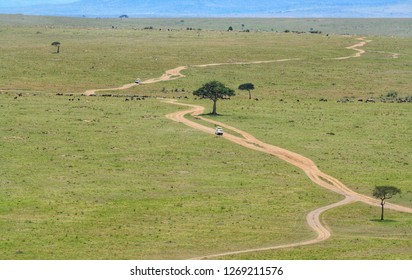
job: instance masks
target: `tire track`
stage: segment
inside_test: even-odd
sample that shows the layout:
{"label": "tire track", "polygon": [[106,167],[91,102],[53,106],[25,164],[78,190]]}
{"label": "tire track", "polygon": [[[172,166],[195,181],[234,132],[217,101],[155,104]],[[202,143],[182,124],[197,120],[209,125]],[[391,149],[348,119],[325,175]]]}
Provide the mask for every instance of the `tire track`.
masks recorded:
{"label": "tire track", "polygon": [[366,51],[359,48],[364,46],[368,43],[372,41],[370,40],[366,40],[362,37],[356,39],[361,41],[361,42],[349,47],[345,47],[348,49],[358,51],[353,55],[344,57],[334,58],[332,59],[337,60],[342,60],[359,57],[365,53],[366,53]]}
{"label": "tire track", "polygon": [[[205,118],[200,116],[204,110],[202,106],[179,103],[175,100],[167,100],[166,103],[182,106],[186,106],[192,108],[166,115],[166,117],[174,121],[182,123],[193,128],[210,134],[214,134],[214,129],[186,119],[185,116],[189,114],[196,118],[209,123],[220,126],[233,131],[241,135],[241,137],[236,136],[226,132],[222,137],[237,144],[253,150],[266,153],[277,157],[282,160],[303,170],[308,177],[316,184],[329,190],[344,196],[343,200],[311,211],[307,216],[306,220],[308,224],[317,235],[315,239],[283,245],[252,249],[237,251],[227,252],[200,257],[195,259],[206,259],[215,258],[238,254],[264,251],[283,248],[287,248],[313,244],[327,240],[331,235],[330,231],[320,222],[320,215],[326,211],[334,208],[356,202],[362,202],[373,206],[380,207],[380,200],[375,199],[355,192],[333,177],[320,171],[313,161],[301,155],[285,149],[265,143],[257,139],[248,133],[223,123]],[[412,208],[396,205],[397,204],[386,203],[386,208],[402,212],[412,213]]]}
{"label": "tire track", "polygon": [[[161,76],[157,78],[154,78],[143,81],[140,83],[141,85],[174,80],[186,77],[185,75],[180,72],[187,70],[189,66],[180,66],[173,69],[168,70]],[[230,65],[242,65],[261,64],[268,63],[283,62],[297,60],[302,60],[298,58],[294,58],[292,59],[284,59],[264,61],[243,62],[225,63],[216,63],[190,66],[195,68],[201,68],[217,66]],[[140,84],[134,83],[130,83],[122,86],[113,88],[97,89],[93,89],[85,91],[84,95],[88,96],[93,95],[101,91],[112,91],[123,90],[131,88]]]}
{"label": "tire track", "polygon": [[[166,117],[174,121],[182,123],[193,128],[210,134],[214,134],[214,129],[189,120],[184,117],[189,114],[195,117],[209,123],[220,126],[235,132],[242,136],[240,137],[227,133],[223,134],[223,138],[250,149],[269,154],[287,162],[303,170],[310,180],[320,186],[344,196],[343,200],[314,210],[309,213],[306,218],[307,223],[317,234],[316,238],[305,241],[275,246],[214,254],[197,258],[195,259],[205,259],[216,258],[244,253],[249,253],[308,245],[324,241],[328,239],[331,235],[330,231],[320,222],[320,215],[326,211],[334,208],[359,201],[374,206],[380,207],[380,201],[375,199],[355,192],[333,177],[320,171],[314,162],[308,158],[288,150],[265,143],[257,139],[252,135],[236,128],[217,121],[211,120],[200,116],[204,110],[202,106],[179,103],[175,100],[166,100],[167,103],[182,106],[190,107],[189,109],[169,114]],[[181,72],[188,69],[189,66],[181,66],[167,71],[160,77],[146,80],[140,84],[148,84],[173,80],[186,77]],[[213,67],[225,65],[243,65],[252,64],[273,63],[297,60],[303,60],[299,58],[284,59],[264,61],[225,63],[215,63],[191,66],[200,68],[207,67]],[[356,38],[362,42],[346,48],[356,51],[355,55],[343,57],[335,58],[333,60],[341,60],[360,57],[366,51],[360,48],[372,41],[361,38]],[[99,91],[121,90],[128,89],[139,84],[134,83],[115,88],[87,90],[84,95],[92,95]],[[412,213],[412,208],[386,203],[385,208],[408,213]]]}

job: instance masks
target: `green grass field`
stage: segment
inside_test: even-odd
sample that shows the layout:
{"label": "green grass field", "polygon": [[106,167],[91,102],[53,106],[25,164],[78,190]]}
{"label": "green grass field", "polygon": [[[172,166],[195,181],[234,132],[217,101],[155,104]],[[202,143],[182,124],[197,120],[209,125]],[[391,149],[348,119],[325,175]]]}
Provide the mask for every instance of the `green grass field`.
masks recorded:
{"label": "green grass field", "polygon": [[[231,100],[218,102],[218,120],[249,132],[265,142],[295,151],[314,160],[323,171],[337,178],[358,192],[370,195],[375,185],[396,185],[403,193],[390,201],[412,207],[411,141],[412,112],[410,103],[363,103],[356,100],[382,96],[393,90],[400,96],[411,96],[411,83],[412,41],[410,37],[367,36],[372,41],[363,48],[368,52],[360,58],[338,61],[331,58],[351,55],[355,51],[344,48],[358,42],[355,37],[335,35],[293,34],[270,32],[249,33],[208,31],[205,21],[201,31],[136,30],[118,19],[123,28],[113,29],[94,25],[88,19],[56,25],[56,19],[35,18],[13,21],[7,16],[0,16],[0,259],[186,259],[221,252],[285,244],[315,237],[305,223],[305,215],[315,208],[337,201],[342,197],[313,184],[303,172],[273,157],[243,148],[220,138],[205,134],[166,119],[164,115],[184,108],[164,103],[154,97],[188,96],[187,103],[204,105],[210,111],[210,102],[193,99],[191,92],[210,80],[216,79],[233,88],[244,82],[253,82],[257,88],[251,94],[260,101],[247,99],[247,93],[241,92]],[[235,256],[244,259],[411,259],[412,215],[387,211],[387,222],[378,222],[380,209],[357,203],[326,212],[322,220],[332,231],[331,239],[317,245]],[[114,87],[131,82],[138,77],[143,80],[161,76],[164,71],[178,66],[280,59],[297,57],[301,60],[256,65],[229,65],[204,68],[188,67],[184,79],[141,86],[111,94],[142,95],[153,97],[138,101],[125,101],[125,97],[80,96],[86,89]],[[60,55],[51,44],[54,40],[62,43]],[[342,97],[356,102],[336,103]],[[189,19],[175,24],[191,24]],[[392,59],[392,53],[398,53],[400,58]],[[329,102],[318,102],[325,97]]]}
{"label": "green grass field", "polygon": [[324,34],[338,34],[387,36],[408,37],[412,37],[412,19],[408,18],[365,19],[359,18],[276,18],[213,18],[212,20],[208,18],[130,18],[126,19],[112,18],[88,18],[54,17],[15,15],[0,15],[0,24],[4,26],[25,27],[30,26],[62,28],[107,29],[142,29],[151,27],[156,30],[161,29],[185,30],[189,29],[196,30],[206,30],[227,31],[230,26],[236,31],[265,32],[283,32],[287,30],[301,32],[320,31]]}

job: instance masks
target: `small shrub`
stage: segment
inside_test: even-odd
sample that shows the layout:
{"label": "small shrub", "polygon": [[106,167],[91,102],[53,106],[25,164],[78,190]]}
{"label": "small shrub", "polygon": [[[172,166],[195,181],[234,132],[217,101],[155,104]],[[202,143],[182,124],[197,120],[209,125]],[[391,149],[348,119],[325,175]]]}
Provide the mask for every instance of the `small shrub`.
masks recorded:
{"label": "small shrub", "polygon": [[387,98],[397,98],[398,96],[397,92],[395,91],[389,91],[386,95]]}

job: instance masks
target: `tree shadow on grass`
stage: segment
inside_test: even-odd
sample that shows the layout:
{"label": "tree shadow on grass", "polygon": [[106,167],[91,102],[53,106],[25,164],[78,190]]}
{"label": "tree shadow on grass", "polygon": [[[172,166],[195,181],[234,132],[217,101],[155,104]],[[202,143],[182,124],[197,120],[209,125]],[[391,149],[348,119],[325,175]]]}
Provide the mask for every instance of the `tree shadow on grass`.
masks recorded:
{"label": "tree shadow on grass", "polygon": [[381,219],[371,219],[370,221],[374,222],[385,223],[395,223],[399,221],[388,219],[386,219],[382,221]]}
{"label": "tree shadow on grass", "polygon": [[199,115],[200,116],[215,117],[219,117],[230,116],[228,115],[218,114],[208,113],[204,113]]}

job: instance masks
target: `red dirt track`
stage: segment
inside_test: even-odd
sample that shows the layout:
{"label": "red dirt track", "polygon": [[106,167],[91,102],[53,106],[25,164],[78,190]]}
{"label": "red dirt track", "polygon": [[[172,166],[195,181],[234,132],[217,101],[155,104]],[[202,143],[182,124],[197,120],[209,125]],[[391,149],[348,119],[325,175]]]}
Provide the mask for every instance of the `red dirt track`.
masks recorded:
{"label": "red dirt track", "polygon": [[[202,120],[235,132],[241,135],[242,137],[235,136],[226,132],[222,137],[244,147],[275,156],[303,170],[308,177],[315,183],[320,186],[344,196],[343,200],[314,210],[308,214],[306,219],[308,224],[318,235],[315,239],[295,243],[269,247],[222,253],[199,258],[199,259],[210,258],[216,258],[230,255],[262,251],[307,245],[327,240],[331,234],[327,228],[320,222],[320,215],[324,212],[333,208],[348,204],[355,202],[362,202],[374,206],[380,207],[380,200],[375,199],[355,192],[350,189],[337,179],[320,171],[313,161],[301,155],[263,142],[257,139],[253,136],[243,131],[220,122],[215,121],[199,116],[205,110],[201,106],[178,103],[174,100],[169,100],[165,102],[177,105],[190,107],[190,109],[169,114],[165,117],[184,124],[195,129],[214,135],[214,129],[186,119],[185,115],[190,114],[195,117]],[[385,208],[403,212],[412,213],[412,208],[386,203]]]}
{"label": "red dirt track", "polygon": [[[198,259],[218,258],[224,256],[285,248],[293,247],[312,244],[326,240],[331,236],[330,231],[320,222],[320,215],[330,209],[356,202],[361,202],[375,206],[380,207],[380,201],[375,199],[355,192],[333,177],[320,171],[314,162],[308,158],[294,152],[262,142],[250,134],[225,124],[199,116],[205,111],[202,106],[179,103],[175,100],[166,100],[167,103],[176,105],[189,107],[188,109],[169,114],[166,117],[174,121],[179,122],[193,128],[210,134],[214,134],[214,129],[189,120],[184,117],[189,114],[195,117],[202,120],[235,132],[242,137],[236,136],[226,132],[222,137],[232,142],[247,148],[274,156],[291,164],[303,170],[310,179],[318,185],[343,196],[343,200],[314,210],[308,214],[306,219],[308,224],[318,235],[315,239],[294,243],[262,248],[255,248],[246,250],[230,252],[225,252],[197,258]],[[187,66],[181,66],[167,71],[161,77],[151,79],[141,82],[142,85],[171,80],[186,77],[181,72],[189,68]],[[234,65],[266,63],[277,63],[292,60],[302,60],[298,58],[286,59],[264,61],[231,63],[196,65],[190,67],[210,67],[224,65]],[[370,42],[362,38],[358,38],[361,42],[346,48],[357,51],[354,55],[345,57],[334,58],[338,60],[357,58],[366,52],[361,47]],[[130,88],[138,84],[132,83],[117,88],[88,90],[84,94],[91,95],[99,91],[121,90]],[[412,213],[412,208],[386,203],[385,208],[408,213]]]}

